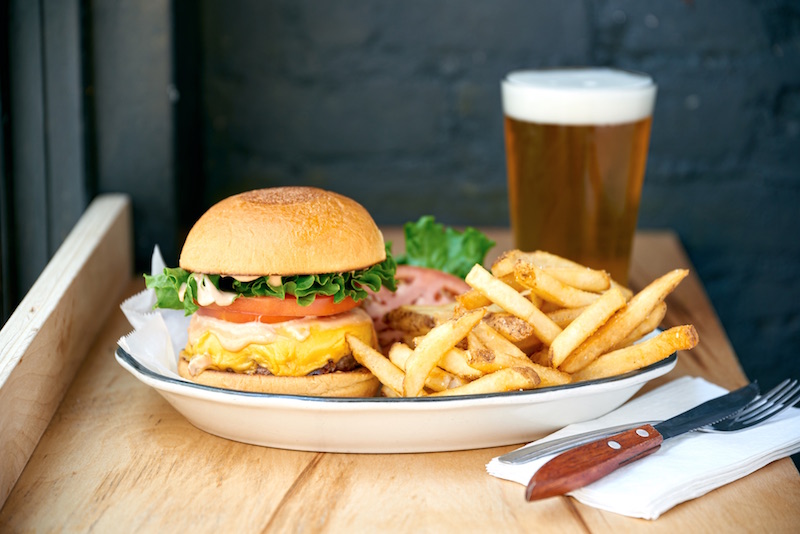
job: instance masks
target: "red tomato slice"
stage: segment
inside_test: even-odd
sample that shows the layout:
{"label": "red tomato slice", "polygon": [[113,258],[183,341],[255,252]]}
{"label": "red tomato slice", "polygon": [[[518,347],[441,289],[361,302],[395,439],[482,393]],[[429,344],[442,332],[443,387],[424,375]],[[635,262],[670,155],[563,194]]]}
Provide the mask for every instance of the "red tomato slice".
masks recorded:
{"label": "red tomato slice", "polygon": [[221,306],[214,304],[200,307],[196,313],[235,323],[241,323],[258,321],[264,323],[275,323],[306,316],[327,316],[351,310],[359,304],[349,297],[338,303],[334,303],[333,296],[317,296],[309,306],[300,306],[292,295],[284,299],[272,297],[239,297],[230,306]]}
{"label": "red tomato slice", "polygon": [[395,276],[398,282],[397,289],[394,293],[383,286],[377,294],[370,294],[365,303],[365,309],[375,321],[381,320],[386,313],[403,305],[437,305],[455,301],[456,296],[471,289],[462,278],[434,269],[405,265],[401,265],[397,267]]}

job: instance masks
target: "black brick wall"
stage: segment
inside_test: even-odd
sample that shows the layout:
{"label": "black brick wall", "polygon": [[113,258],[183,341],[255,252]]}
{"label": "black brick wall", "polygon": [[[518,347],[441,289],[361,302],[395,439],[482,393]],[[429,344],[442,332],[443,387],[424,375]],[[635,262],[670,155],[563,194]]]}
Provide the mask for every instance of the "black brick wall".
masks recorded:
{"label": "black brick wall", "polygon": [[609,65],[651,73],[660,86],[640,218],[640,228],[673,228],[679,233],[713,301],[748,375],[769,386],[784,375],[800,376],[800,240],[798,236],[800,186],[800,2],[786,0],[528,1],[409,0],[404,2],[283,0],[203,1],[201,11],[205,204],[244,189],[285,184],[310,184],[339,191],[360,200],[380,223],[401,223],[427,213],[451,224],[506,225],[508,216],[499,81],[505,73],[516,68],[561,65]]}

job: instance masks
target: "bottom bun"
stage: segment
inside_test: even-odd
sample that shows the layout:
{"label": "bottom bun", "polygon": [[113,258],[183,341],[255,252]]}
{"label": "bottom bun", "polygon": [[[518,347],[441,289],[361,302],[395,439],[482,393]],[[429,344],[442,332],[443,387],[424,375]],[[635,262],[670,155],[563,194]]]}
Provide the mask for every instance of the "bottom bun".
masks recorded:
{"label": "bottom bun", "polygon": [[374,397],[380,386],[378,379],[364,367],[348,372],[337,372],[297,377],[236,373],[206,369],[193,377],[189,371],[188,362],[185,358],[186,354],[182,351],[177,370],[181,377],[196,383],[219,388],[250,392],[327,397]]}

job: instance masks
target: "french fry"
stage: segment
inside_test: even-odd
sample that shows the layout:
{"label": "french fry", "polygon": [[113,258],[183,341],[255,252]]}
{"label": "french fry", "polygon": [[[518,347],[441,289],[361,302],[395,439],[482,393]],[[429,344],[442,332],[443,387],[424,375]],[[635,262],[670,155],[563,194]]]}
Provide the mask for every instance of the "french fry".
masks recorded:
{"label": "french fry", "polygon": [[480,350],[473,352],[470,344],[469,360],[470,365],[486,373],[494,372],[503,368],[516,367],[530,367],[539,374],[541,380],[540,387],[565,384],[571,380],[570,376],[557,370],[534,363],[525,354],[496,331],[484,323],[479,323],[471,334],[475,338],[469,338],[472,344],[477,337]]}
{"label": "french fry", "polygon": [[546,301],[570,308],[587,306],[599,298],[599,294],[577,289],[566,284],[547,274],[544,270],[523,261],[518,261],[515,265],[515,274],[518,282]]}
{"label": "french fry", "polygon": [[612,279],[611,282],[611,286],[616,288],[621,291],[626,298],[626,300],[630,300],[634,294],[632,290],[620,284]]}
{"label": "french fry", "polygon": [[379,396],[390,398],[399,398],[402,396],[401,395],[388,386],[384,384],[381,387],[380,391],[381,395]]}
{"label": "french fry", "polygon": [[595,359],[625,338],[649,315],[656,306],[664,300],[687,275],[689,271],[682,269],[676,269],[658,278],[633,297],[623,309],[618,312],[568,356],[559,369],[568,373],[576,373],[588,365]]}
{"label": "french fry", "polygon": [[491,267],[491,273],[496,277],[501,279],[506,276],[514,274],[514,266],[523,254],[520,250],[513,250],[506,251],[497,258]]}
{"label": "french fry", "polygon": [[[545,302],[542,298],[534,294],[527,289],[527,294],[526,296],[531,302],[537,308],[541,309]],[[525,294],[525,292],[522,293]]]}
{"label": "french fry", "polygon": [[519,258],[523,253],[518,250],[511,250],[505,252],[495,261],[490,270],[493,275],[516,290],[521,291],[525,288],[518,283],[514,274],[514,265]]}
{"label": "french fry", "polygon": [[614,345],[610,350],[615,350],[629,346],[654,330],[660,325],[667,311],[667,306],[665,302],[661,302],[647,317],[644,321],[637,326],[627,337],[620,342]]}
{"label": "french fry", "polygon": [[548,317],[556,323],[562,329],[566,327],[586,310],[586,307],[582,307],[578,308],[561,308],[548,312],[547,313]]}
{"label": "french fry", "polygon": [[567,326],[555,339],[550,347],[549,358],[552,367],[559,367],[569,355],[576,348],[601,326],[619,309],[626,304],[626,299],[618,289],[613,288],[603,294],[597,301],[586,307],[585,311]]}
{"label": "french fry", "polygon": [[485,375],[463,386],[432,394],[431,396],[444,396],[467,395],[481,394],[529,389],[533,389],[540,383],[540,379],[536,372],[529,368],[525,367],[509,368]]}
{"label": "french fry", "polygon": [[492,274],[503,280],[506,276],[514,274],[515,265],[519,260],[542,269],[555,278],[573,287],[589,291],[598,292],[608,289],[610,285],[610,278],[607,272],[589,268],[556,255],[540,251],[529,253],[522,252],[518,250],[511,250],[502,254],[491,267]]}
{"label": "french fry", "polygon": [[580,264],[554,254],[543,251],[536,251],[528,253],[520,253],[515,257],[533,264],[540,268],[545,270],[554,277],[559,278],[555,271],[562,269],[566,271],[573,270],[588,270],[591,274],[583,274],[587,277],[584,282],[558,278],[562,281],[579,289],[583,289],[589,291],[594,291],[593,286],[606,285],[606,288],[613,286],[617,286],[621,290],[628,300],[632,297],[633,293],[627,288],[617,283],[604,271],[591,269]]}
{"label": "french fry", "polygon": [[470,365],[480,369],[484,374],[489,374],[510,366],[511,365],[503,365],[499,362],[496,354],[486,348],[478,348],[473,346],[468,352],[469,361]]}
{"label": "french fry", "polygon": [[403,387],[404,374],[402,370],[396,366],[382,354],[371,347],[352,334],[346,334],[345,338],[351,349],[353,356],[357,362],[371,371],[383,385],[393,390],[398,396],[402,395]]}
{"label": "french fry", "polygon": [[467,356],[469,365],[476,368],[473,364],[476,361],[489,360],[493,360],[495,354],[475,335],[474,331],[468,334],[468,345]]}
{"label": "french fry", "polygon": [[458,344],[482,318],[485,314],[484,308],[470,311],[459,317],[438,325],[431,330],[414,349],[413,354],[407,359],[405,377],[403,383],[403,395],[407,397],[415,397],[422,393],[426,379],[431,371],[437,364],[443,355]]}
{"label": "french fry", "polygon": [[559,304],[542,300],[541,305],[537,306],[543,313],[548,314],[561,310],[566,309]]}
{"label": "french fry", "polygon": [[684,270],[675,270],[654,281],[636,295],[609,277],[606,272],[587,268],[564,258],[541,251],[527,253],[512,249],[495,261],[491,272],[476,264],[465,279],[471,290],[456,296],[456,302],[440,306],[402,306],[386,316],[386,324],[407,343],[395,343],[384,356],[352,336],[347,337],[356,360],[372,371],[382,383],[381,394],[386,397],[472,395],[560,385],[624,373],[654,363],[675,351],[688,349],[697,345],[697,333],[691,325],[674,328],[653,337],[646,335],[660,324],[666,313],[665,299],[688,273]]}
{"label": "french fry", "polygon": [[[543,269],[589,269],[588,267],[576,262],[555,254],[540,250],[529,252],[514,251],[516,252],[513,256],[515,260],[520,260]],[[599,273],[605,272],[603,271],[596,271]]]}
{"label": "french fry", "polygon": [[453,348],[445,353],[437,365],[442,369],[459,378],[466,380],[473,380],[481,377],[484,373],[468,365],[468,356],[465,350],[458,348]]}
{"label": "french fry", "polygon": [[[517,281],[516,277],[513,273],[500,277],[496,277],[515,290],[521,293],[525,292],[530,293],[529,290],[522,285]],[[527,294],[523,296],[526,296],[535,306],[539,307],[541,303],[539,298],[533,295],[534,300],[531,300],[531,294]]]}
{"label": "french fry", "polygon": [[470,344],[469,359],[470,365],[486,373],[492,373],[512,367],[526,367],[534,370],[539,377],[540,381],[537,387],[558,386],[569,383],[572,379],[568,374],[555,369],[537,364],[528,359],[524,353],[514,351],[514,345],[508,346],[508,341],[504,340],[500,335],[495,333],[498,337],[489,334],[482,338],[477,332],[473,331],[483,345],[482,349],[473,351]]}
{"label": "french fry", "polygon": [[[514,269],[514,265],[524,253],[518,250],[505,251],[495,262],[490,270],[493,275],[511,287],[520,292],[527,289],[516,280]],[[538,297],[529,295],[528,298],[532,301],[535,306],[540,307],[541,303]]]}
{"label": "french fry", "polygon": [[503,311],[501,312],[488,312],[483,321],[518,347],[527,354],[536,350],[542,346],[542,342],[534,333],[532,326],[526,321],[508,312]]}
{"label": "french fry", "polygon": [[540,383],[539,387],[545,387],[563,385],[572,382],[572,376],[568,374],[548,366],[543,366],[529,360],[531,367],[540,377]]}
{"label": "french fry", "polygon": [[490,350],[495,351],[500,351],[519,358],[527,359],[526,354],[519,348],[504,337],[485,322],[481,322],[475,326],[472,333]]}
{"label": "french fry", "polygon": [[581,264],[558,255],[540,250],[531,252],[521,253],[516,257],[541,268],[562,268],[566,269],[573,268],[580,268],[587,269],[587,267]]}
{"label": "french fry", "polygon": [[527,299],[512,288],[496,278],[481,266],[476,264],[467,276],[465,280],[469,285],[480,292],[507,311],[529,323],[533,329],[535,335],[548,346],[562,330],[557,325]]}
{"label": "french fry", "polygon": [[554,278],[569,286],[582,290],[593,292],[601,292],[611,288],[611,279],[607,272],[583,267],[575,267],[542,267],[542,270]]}
{"label": "french fry", "polygon": [[391,346],[387,356],[392,363],[400,369],[404,371],[407,358],[413,353],[413,349],[404,343],[396,343]]}
{"label": "french fry", "polygon": [[549,252],[538,250],[533,252],[523,253],[520,257],[531,263],[540,267],[568,268],[585,267],[581,264]]}
{"label": "french fry", "polygon": [[546,367],[550,367],[549,347],[544,347],[529,355],[529,359],[533,362],[539,365]]}
{"label": "french fry", "polygon": [[[447,372],[437,367],[433,367],[425,382],[425,387],[434,391],[441,391],[449,388],[461,386],[466,382]],[[409,357],[413,354],[413,350],[405,344],[397,343],[392,346],[389,351],[389,360],[396,366],[401,369],[405,369],[406,363]]]}
{"label": "french fry", "polygon": [[471,310],[490,305],[491,301],[477,290],[471,290],[456,296],[456,301],[466,310]]}
{"label": "french fry", "polygon": [[688,350],[695,347],[699,340],[695,328],[691,325],[686,325],[671,328],[646,341],[602,355],[582,370],[572,375],[575,382],[614,376],[638,369],[655,363],[667,357],[674,352],[680,350]]}

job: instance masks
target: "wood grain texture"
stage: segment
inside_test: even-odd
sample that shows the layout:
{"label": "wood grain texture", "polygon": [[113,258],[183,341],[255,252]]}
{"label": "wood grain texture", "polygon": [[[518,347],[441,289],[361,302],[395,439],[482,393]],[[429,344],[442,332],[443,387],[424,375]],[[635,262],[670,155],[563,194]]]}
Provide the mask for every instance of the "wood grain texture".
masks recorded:
{"label": "wood grain texture", "polygon": [[0,499],[5,499],[45,430],[93,340],[103,325],[106,314],[119,303],[119,298],[132,274],[132,226],[129,200],[121,194],[98,197],[89,207],[0,332],[0,455],[2,459],[0,471]]}
{"label": "wood grain texture", "polygon": [[[547,462],[536,473],[528,484],[526,491],[526,499],[532,501],[565,494],[588,485],[608,475],[623,466],[658,451],[664,437],[650,425],[644,425],[638,428],[625,431],[566,451]],[[644,436],[638,433],[644,431]]]}
{"label": "wood grain texture", "polygon": [[[484,465],[493,457],[512,450],[515,446],[447,453],[395,455],[326,454],[280,450],[235,443],[198,431],[175,412],[158,394],[132,377],[113,360],[115,341],[130,329],[120,311],[113,311],[106,322],[31,459],[0,513],[0,531],[180,531],[203,532],[236,531],[286,532],[443,531],[484,532],[504,531],[613,532],[678,532],[751,530],[789,532],[800,520],[800,477],[789,459],[776,462],[743,479],[677,507],[652,523],[607,513],[583,505],[567,497],[526,503],[523,486],[486,475]],[[680,356],[678,367],[659,382],[685,374],[698,374],[729,388],[746,381],[699,283],[692,273],[671,299],[670,325],[685,321],[697,323],[705,351]],[[689,265],[672,234],[641,234],[637,240],[634,281],[638,285],[672,268]],[[135,280],[127,292],[140,291],[143,282]]]}

